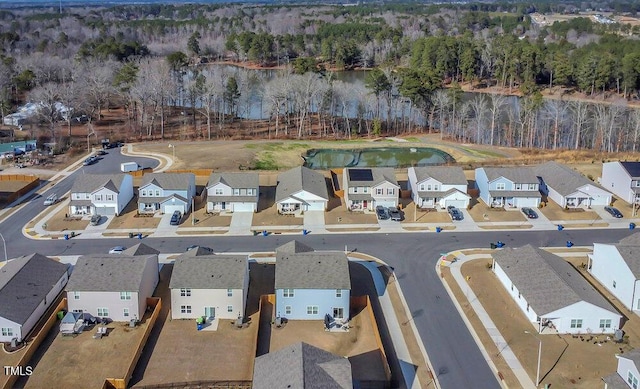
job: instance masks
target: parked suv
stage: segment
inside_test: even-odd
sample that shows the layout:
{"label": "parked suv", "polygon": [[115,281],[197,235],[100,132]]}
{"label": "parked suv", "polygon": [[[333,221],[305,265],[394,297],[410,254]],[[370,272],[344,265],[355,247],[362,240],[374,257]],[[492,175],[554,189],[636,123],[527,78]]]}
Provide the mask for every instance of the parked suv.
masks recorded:
{"label": "parked suv", "polygon": [[182,216],[180,211],[174,211],[174,212],[170,220],[170,225],[179,225],[180,221]]}
{"label": "parked suv", "polygon": [[401,221],[402,219],[402,213],[395,207],[389,207],[389,211],[390,219],[394,221]]}
{"label": "parked suv", "polygon": [[454,206],[449,206],[448,205],[447,210],[450,216],[453,221],[459,221],[463,220],[463,215],[461,211]]}
{"label": "parked suv", "polygon": [[55,204],[58,200],[58,198],[56,194],[51,194],[44,200],[44,204],[45,206],[49,206]]}
{"label": "parked suv", "polygon": [[617,208],[609,206],[605,206],[604,209],[606,212],[610,213],[613,217],[618,218],[622,218],[623,216],[619,210]]}
{"label": "parked suv", "polygon": [[91,218],[90,220],[90,224],[93,226],[96,226],[100,223],[101,219],[102,216],[98,214],[94,214]]}
{"label": "parked suv", "polygon": [[385,206],[376,206],[376,214],[378,219],[381,220],[385,220],[389,219],[390,216],[387,208],[383,207]]}

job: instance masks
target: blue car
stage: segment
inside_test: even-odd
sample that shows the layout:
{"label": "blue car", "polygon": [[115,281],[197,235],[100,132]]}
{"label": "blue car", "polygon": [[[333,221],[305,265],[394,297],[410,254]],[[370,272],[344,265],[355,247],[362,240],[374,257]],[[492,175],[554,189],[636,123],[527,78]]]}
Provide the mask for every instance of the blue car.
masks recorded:
{"label": "blue car", "polygon": [[604,209],[607,212],[616,218],[622,218],[623,216],[622,214],[617,208],[609,206],[605,206]]}

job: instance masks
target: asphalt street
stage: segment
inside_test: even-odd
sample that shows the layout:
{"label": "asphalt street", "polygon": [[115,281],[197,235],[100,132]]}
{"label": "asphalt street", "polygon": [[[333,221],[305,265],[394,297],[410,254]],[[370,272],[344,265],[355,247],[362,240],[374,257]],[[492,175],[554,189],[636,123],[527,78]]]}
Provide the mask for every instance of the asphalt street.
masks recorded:
{"label": "asphalt street", "polygon": [[[226,236],[204,237],[146,238],[142,241],[164,253],[183,252],[189,245],[198,244],[213,248],[217,252],[250,252],[271,251],[276,247],[295,238],[317,250],[344,250],[362,252],[379,258],[394,268],[414,321],[442,388],[447,389],[470,388],[500,388],[499,384],[445,290],[434,269],[441,253],[468,248],[488,248],[490,243],[500,240],[510,247],[517,247],[530,243],[535,246],[565,246],[567,239],[580,246],[587,246],[597,242],[614,242],[630,234],[630,230],[614,229],[590,230],[567,230],[562,231],[508,231],[421,233],[376,234],[358,233],[315,235]],[[0,231],[5,237],[10,257],[36,252],[51,256],[96,253],[106,253],[110,247],[117,245],[130,246],[135,243],[132,239],[60,240],[29,240],[20,233],[21,227],[45,208],[37,198],[0,224]],[[150,159],[123,157],[117,150],[112,149],[109,154],[95,165],[82,168],[43,195],[55,192],[60,195],[70,189],[75,174],[90,173],[113,173],[119,171],[119,163],[125,161],[135,161],[144,166],[154,166]]]}

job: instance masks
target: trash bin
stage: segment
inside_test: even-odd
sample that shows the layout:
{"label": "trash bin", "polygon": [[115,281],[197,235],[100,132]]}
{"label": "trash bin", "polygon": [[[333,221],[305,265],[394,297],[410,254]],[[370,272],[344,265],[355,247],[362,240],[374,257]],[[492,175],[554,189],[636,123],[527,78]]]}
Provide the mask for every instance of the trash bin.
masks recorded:
{"label": "trash bin", "polygon": [[264,236],[268,236],[268,232],[265,230],[263,230],[262,235]]}
{"label": "trash bin", "polygon": [[440,233],[442,229],[440,228],[442,227],[436,227],[436,233]]}
{"label": "trash bin", "polygon": [[571,247],[574,245],[573,242],[569,241],[566,242],[566,247],[570,248]]}
{"label": "trash bin", "polygon": [[505,247],[504,246],[505,244],[503,242],[499,241],[496,243],[496,247],[499,248]]}
{"label": "trash bin", "polygon": [[558,225],[557,228],[558,231],[562,231],[564,228],[564,226],[562,225]]}
{"label": "trash bin", "polygon": [[138,233],[137,236],[138,239],[142,239],[142,234],[140,233]]}
{"label": "trash bin", "polygon": [[197,331],[201,331],[203,328],[203,324],[199,323],[197,323]]}
{"label": "trash bin", "polygon": [[496,249],[497,247],[497,245],[493,243],[490,243],[490,248],[492,249]]}
{"label": "trash bin", "polygon": [[72,238],[75,237],[76,233],[75,235],[75,231],[74,233],[72,230],[71,235]]}
{"label": "trash bin", "polygon": [[64,234],[64,238],[65,240],[69,240],[69,234]]}
{"label": "trash bin", "polygon": [[129,232],[129,238],[133,238],[134,234],[131,232]]}
{"label": "trash bin", "polygon": [[62,320],[64,318],[65,314],[65,312],[63,311],[59,311],[57,314],[57,318],[60,320]]}
{"label": "trash bin", "polygon": [[633,222],[629,224],[629,229],[631,230],[635,229],[636,226],[635,223],[634,224]]}
{"label": "trash bin", "polygon": [[308,234],[308,230],[307,229],[303,229],[303,235],[307,235]]}

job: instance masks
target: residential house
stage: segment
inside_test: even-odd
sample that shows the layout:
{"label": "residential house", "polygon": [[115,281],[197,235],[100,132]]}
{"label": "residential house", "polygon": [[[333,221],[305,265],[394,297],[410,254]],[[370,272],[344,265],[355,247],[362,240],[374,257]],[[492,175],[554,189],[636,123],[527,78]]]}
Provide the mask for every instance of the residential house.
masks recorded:
{"label": "residential house", "polygon": [[133,256],[124,254],[110,255],[88,255],[82,256],[78,259],[66,288],[67,294],[68,310],[72,312],[81,312],[90,314],[95,317],[106,318],[116,321],[126,321],[142,319],[147,308],[146,299],[152,297],[159,280],[159,274],[158,255],[139,255]]}
{"label": "residential house", "polygon": [[255,358],[254,365],[252,389],[292,388],[309,389],[350,389],[354,388],[351,366],[349,359],[331,353],[303,342],[298,342],[277,351],[270,352]]}
{"label": "residential house", "polygon": [[244,316],[249,283],[249,269],[247,256],[237,255],[202,255],[176,258],[169,287],[171,291],[171,319],[193,319],[205,316],[209,321],[215,318],[224,319],[234,319]]}
{"label": "residential house", "polygon": [[276,301],[276,315],[291,320],[324,320],[326,314],[338,321],[347,321],[350,314],[350,297],[351,285],[348,260],[344,252],[314,252],[306,245],[291,243],[276,249],[275,289]]}
{"label": "residential house", "polygon": [[408,170],[408,180],[412,198],[417,207],[422,208],[438,208],[445,209],[449,206],[452,206],[463,209],[467,209],[471,198],[467,193],[467,180],[461,167],[453,166],[428,166],[424,167],[410,167]]}
{"label": "residential house", "polygon": [[14,338],[19,342],[25,339],[44,314],[54,302],[67,283],[68,279],[69,268],[67,264],[63,264],[40,254],[35,253],[13,259],[0,268],[0,342],[11,342]]}
{"label": "residential house", "polygon": [[640,377],[640,349],[634,349],[625,353],[616,355],[618,361],[616,373],[615,373],[603,378],[605,384],[603,389],[638,389]]}
{"label": "residential house", "polygon": [[191,208],[193,198],[196,194],[195,177],[194,173],[152,173],[143,175],[143,179],[138,191],[138,213],[155,213],[159,211],[164,214],[173,214],[176,210],[185,215]]}
{"label": "residential house", "polygon": [[256,212],[259,198],[259,175],[255,173],[241,172],[243,173],[211,173],[207,186],[207,212]]}
{"label": "residential house", "polygon": [[376,168],[345,168],[343,171],[343,180],[345,204],[348,210],[367,210],[371,211],[375,210],[376,206],[393,207],[397,207],[399,195],[400,187],[397,182],[393,168],[380,167]]}
{"label": "residential house", "polygon": [[479,190],[479,196],[488,206],[496,208],[517,207],[538,207],[541,200],[541,196],[539,190],[539,183],[538,179],[530,167],[484,167],[475,170],[475,176],[476,184]]}
{"label": "residential house", "polygon": [[99,174],[79,174],[72,185],[70,195],[69,212],[73,215],[120,215],[133,197],[133,183],[132,176],[127,174],[122,173],[105,175]]}
{"label": "residential house", "polygon": [[640,315],[640,257],[638,254],[640,251],[640,233],[635,233],[613,244],[594,243],[593,253],[589,255],[588,270],[596,280],[608,290],[628,309]]}
{"label": "residential house", "polygon": [[623,200],[631,204],[640,204],[640,162],[624,162],[616,161],[612,162],[603,163],[602,170],[601,185],[607,190],[613,193]]}
{"label": "residential house", "polygon": [[601,187],[578,172],[564,165],[554,162],[549,162],[533,167],[534,172],[539,180],[540,188],[540,192],[555,202],[563,208],[569,208],[599,206],[605,206],[610,204],[612,199],[612,194]]}
{"label": "residential house", "polygon": [[329,198],[326,181],[324,176],[320,173],[305,167],[300,166],[278,174],[275,201],[277,205],[277,209],[280,214],[299,214],[305,211],[326,211]]}
{"label": "residential house", "polygon": [[518,248],[507,248],[493,253],[493,271],[508,293],[539,333],[608,333],[612,333],[620,327],[622,317],[617,311],[580,273],[561,257],[530,245]]}

